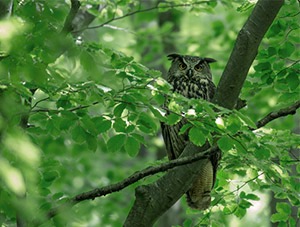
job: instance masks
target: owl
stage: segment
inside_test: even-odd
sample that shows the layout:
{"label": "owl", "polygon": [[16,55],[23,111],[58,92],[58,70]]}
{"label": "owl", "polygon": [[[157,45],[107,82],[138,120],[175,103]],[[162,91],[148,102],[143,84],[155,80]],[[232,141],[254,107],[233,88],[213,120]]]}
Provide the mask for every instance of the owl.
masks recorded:
{"label": "owl", "polygon": [[[215,93],[216,88],[212,80],[212,76],[209,65],[209,64],[217,61],[211,58],[203,58],[195,56],[172,54],[168,55],[168,59],[172,61],[172,64],[168,72],[167,81],[173,86],[173,91],[182,95],[188,98],[202,99],[211,101]],[[210,193],[214,185],[216,178],[216,174],[218,163],[220,159],[220,152],[210,155],[210,158],[203,170],[192,184],[191,188],[186,192],[188,205],[192,208],[202,210],[206,209],[210,206],[211,198]],[[183,125],[187,123],[187,119],[182,119],[178,124],[170,126],[161,122],[162,133],[169,159],[172,160],[178,158],[189,141],[187,131],[185,134],[179,135],[179,131]],[[167,106],[167,100],[164,106]]]}

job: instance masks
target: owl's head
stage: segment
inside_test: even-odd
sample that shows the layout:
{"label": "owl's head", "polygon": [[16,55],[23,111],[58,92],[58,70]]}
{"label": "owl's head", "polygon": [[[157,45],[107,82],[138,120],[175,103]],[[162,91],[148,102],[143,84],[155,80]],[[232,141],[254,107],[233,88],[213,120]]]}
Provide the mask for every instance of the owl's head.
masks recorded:
{"label": "owl's head", "polygon": [[173,61],[172,62],[171,69],[170,67],[168,78],[169,80],[173,80],[180,77],[183,79],[183,78],[187,80],[194,80],[205,79],[212,80],[212,77],[209,65],[211,63],[216,62],[216,60],[211,58],[204,58],[195,56],[183,55],[175,54],[171,54],[167,56],[169,60]]}

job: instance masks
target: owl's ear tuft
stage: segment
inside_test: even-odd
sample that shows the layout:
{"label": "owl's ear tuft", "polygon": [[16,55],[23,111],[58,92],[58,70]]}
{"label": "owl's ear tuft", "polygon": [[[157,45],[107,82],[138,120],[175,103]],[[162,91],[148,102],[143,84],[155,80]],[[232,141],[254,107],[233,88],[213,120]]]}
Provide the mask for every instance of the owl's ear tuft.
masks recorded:
{"label": "owl's ear tuft", "polygon": [[175,59],[183,57],[179,54],[173,53],[175,54],[171,54],[167,55],[168,60],[174,61]]}
{"label": "owl's ear tuft", "polygon": [[208,63],[211,63],[216,62],[218,61],[212,58],[204,58],[203,60]]}

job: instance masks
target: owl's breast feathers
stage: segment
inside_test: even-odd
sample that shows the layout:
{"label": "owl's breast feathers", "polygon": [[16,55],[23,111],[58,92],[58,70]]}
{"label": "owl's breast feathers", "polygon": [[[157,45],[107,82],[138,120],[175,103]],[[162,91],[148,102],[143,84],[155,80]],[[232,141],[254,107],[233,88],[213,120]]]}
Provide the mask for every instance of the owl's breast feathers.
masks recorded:
{"label": "owl's breast feathers", "polygon": [[199,79],[195,80],[191,79],[188,79],[184,77],[179,77],[181,78],[174,79],[170,81],[169,81],[173,87],[173,92],[179,93],[180,94],[188,98],[201,98],[208,101],[212,100],[213,96],[214,96],[216,87],[212,81],[206,78]]}

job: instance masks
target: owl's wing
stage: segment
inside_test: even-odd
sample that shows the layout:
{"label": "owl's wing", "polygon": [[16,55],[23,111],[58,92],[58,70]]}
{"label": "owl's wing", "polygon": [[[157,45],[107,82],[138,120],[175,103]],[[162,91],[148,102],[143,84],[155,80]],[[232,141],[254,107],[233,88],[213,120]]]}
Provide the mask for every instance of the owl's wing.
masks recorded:
{"label": "owl's wing", "polygon": [[174,153],[172,149],[170,135],[170,130],[169,128],[170,126],[162,122],[161,121],[161,126],[162,134],[164,141],[166,147],[167,153],[169,160],[172,160],[176,158]]}
{"label": "owl's wing", "polygon": [[215,94],[216,88],[215,84],[210,80],[209,81],[209,87],[208,85],[209,92],[208,90],[209,97],[208,101],[211,101],[213,98]]}
{"label": "owl's wing", "polygon": [[218,150],[210,155],[210,160],[212,164],[213,168],[213,184],[212,186],[213,188],[216,180],[217,169],[219,164],[220,159],[221,161],[222,154],[220,149],[218,149]]}
{"label": "owl's wing", "polygon": [[175,125],[170,126],[162,122],[161,123],[162,134],[166,147],[169,160],[175,159],[178,158],[184,149],[188,140],[188,136],[187,133],[183,134],[184,135],[179,135],[179,132],[182,126],[187,123],[185,119],[182,119],[180,122]]}

